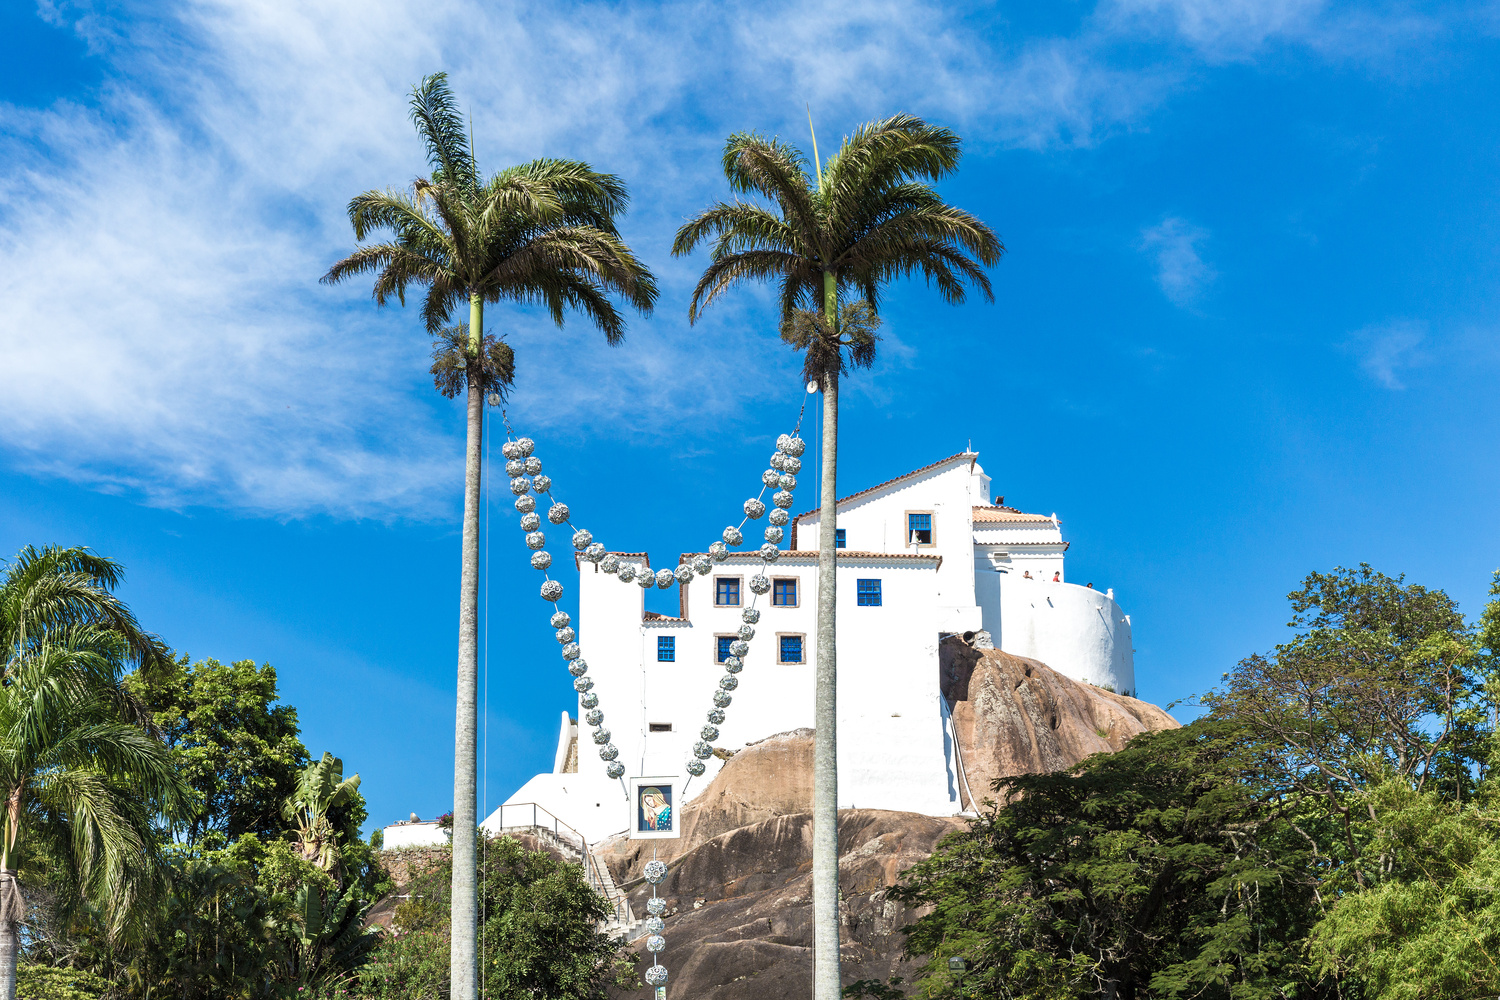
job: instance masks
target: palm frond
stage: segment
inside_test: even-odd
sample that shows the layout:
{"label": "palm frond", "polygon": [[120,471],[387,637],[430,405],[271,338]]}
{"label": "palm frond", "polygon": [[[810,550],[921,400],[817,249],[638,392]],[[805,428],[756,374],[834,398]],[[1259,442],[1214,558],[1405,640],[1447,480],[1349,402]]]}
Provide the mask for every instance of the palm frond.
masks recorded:
{"label": "palm frond", "polygon": [[748,280],[775,278],[785,278],[807,268],[806,258],[782,251],[756,250],[725,255],[714,259],[705,270],[691,295],[689,312],[690,322],[695,322],[701,312],[726,291],[735,285]]}
{"label": "palm frond", "polygon": [[433,171],[433,179],[438,182],[449,181],[465,189],[475,188],[477,176],[464,120],[447,82],[447,74],[439,72],[426,77],[412,90],[410,102],[410,117],[426,147],[428,162]]}

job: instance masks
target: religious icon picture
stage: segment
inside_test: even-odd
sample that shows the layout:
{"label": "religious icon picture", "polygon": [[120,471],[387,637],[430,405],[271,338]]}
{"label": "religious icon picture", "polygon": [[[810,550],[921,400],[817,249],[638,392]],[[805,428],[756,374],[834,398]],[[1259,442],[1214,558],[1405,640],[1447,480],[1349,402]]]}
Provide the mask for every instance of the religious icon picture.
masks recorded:
{"label": "religious icon picture", "polygon": [[675,776],[639,777],[630,779],[630,806],[631,810],[630,837],[634,839],[667,839],[679,837],[677,803],[677,789],[680,779]]}

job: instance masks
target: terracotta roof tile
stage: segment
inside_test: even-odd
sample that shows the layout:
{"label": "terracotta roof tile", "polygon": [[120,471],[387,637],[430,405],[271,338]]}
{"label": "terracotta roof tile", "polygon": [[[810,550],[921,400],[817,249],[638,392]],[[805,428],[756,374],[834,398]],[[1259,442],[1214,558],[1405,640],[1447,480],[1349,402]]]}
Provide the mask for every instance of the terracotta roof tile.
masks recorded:
{"label": "terracotta roof tile", "polygon": [[1052,522],[1052,517],[1045,515],[1023,513],[1013,508],[1000,506],[974,506],[972,510],[972,518],[975,523],[1027,522],[1031,523]]}

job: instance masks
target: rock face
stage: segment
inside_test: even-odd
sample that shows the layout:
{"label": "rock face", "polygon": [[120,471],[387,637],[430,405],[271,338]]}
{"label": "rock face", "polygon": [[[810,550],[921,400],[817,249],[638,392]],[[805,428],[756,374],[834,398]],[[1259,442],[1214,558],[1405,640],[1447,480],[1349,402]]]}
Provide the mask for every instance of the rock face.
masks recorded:
{"label": "rock face", "polygon": [[[651,888],[640,880],[643,865],[654,856],[669,863],[670,873],[656,891],[668,902],[665,963],[671,973],[669,995],[718,1000],[766,1000],[809,995],[812,975],[811,872],[812,730],[778,734],[738,752],[699,796],[681,810],[682,838],[655,842],[616,840],[599,851],[640,916]],[[995,777],[1068,768],[1093,753],[1117,750],[1135,734],[1179,725],[1157,707],[1070,680],[1038,662],[949,639],[942,644],[940,661],[944,694],[949,698],[970,788],[982,804]],[[903,928],[918,914],[884,896],[903,869],[927,857],[945,834],[963,827],[963,819],[873,810],[843,810],[839,834],[844,982],[901,975],[910,980],[916,966],[902,960]]]}

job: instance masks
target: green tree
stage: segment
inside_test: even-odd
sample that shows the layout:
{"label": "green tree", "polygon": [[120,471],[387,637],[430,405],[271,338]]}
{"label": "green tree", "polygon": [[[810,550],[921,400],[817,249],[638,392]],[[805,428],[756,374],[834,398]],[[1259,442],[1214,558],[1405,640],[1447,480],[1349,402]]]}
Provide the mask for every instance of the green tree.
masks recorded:
{"label": "green tree", "polygon": [[[685,224],[674,239],[673,255],[686,255],[707,240],[713,244],[711,260],[694,290],[689,313],[692,320],[729,287],[751,280],[777,282],[784,340],[804,353],[805,375],[821,385],[823,419],[815,685],[814,832],[815,996],[820,1000],[838,1000],[840,986],[838,925],[835,610],[836,477],[840,378],[849,363],[867,367],[875,357],[876,313],[884,284],[919,271],[951,304],[964,302],[967,284],[994,298],[983,266],[998,263],[1004,249],[994,232],[973,216],[942,201],[930,184],[955,171],[961,155],[958,136],[911,116],[901,115],[864,125],[847,137],[824,170],[814,154],[814,177],[801,151],[781,141],[743,132],[730,136],[723,155],[723,169],[733,191],[761,196],[769,204],[718,202]],[[840,296],[851,291],[863,300],[840,311]]]}
{"label": "green tree", "polygon": [[150,673],[137,672],[126,679],[127,688],[148,710],[153,723],[175,753],[182,776],[200,796],[201,809],[187,820],[183,832],[189,844],[200,844],[210,832],[232,841],[249,832],[268,839],[281,835],[280,809],[297,786],[299,770],[308,763],[308,753],[300,740],[297,713],[294,707],[279,703],[276,668],[245,660],[226,665],[212,659],[191,663],[185,655]]}
{"label": "green tree", "polygon": [[19,925],[26,911],[16,868],[24,870],[30,860],[41,856],[59,872],[66,898],[82,900],[102,913],[105,933],[115,936],[150,906],[162,882],[154,820],[157,816],[180,817],[190,809],[192,792],[177,773],[172,753],[143,726],[123,720],[121,706],[127,698],[120,682],[122,644],[114,632],[73,625],[8,662],[4,685],[0,685],[0,783],[8,803],[0,827],[0,1000],[14,1000]]}
{"label": "green tree", "polygon": [[[930,957],[919,981],[924,997],[1005,996],[1018,998],[1151,997],[1253,998],[1320,994],[1302,963],[1300,943],[1312,921],[1312,852],[1271,803],[1257,769],[1258,751],[1231,724],[1205,719],[1185,728],[1137,736],[1119,753],[1092,756],[1071,773],[1020,775],[993,783],[1003,802],[902,876],[893,897],[933,908],[908,929],[907,953]],[[949,957],[965,958],[969,969],[959,978],[948,972]]]}
{"label": "green tree", "polygon": [[[619,236],[614,222],[629,201],[622,181],[574,160],[544,159],[509,168],[485,180],[478,169],[461,114],[442,73],[425,78],[411,96],[411,118],[427,148],[431,177],[416,179],[410,191],[370,191],[353,198],[348,209],[356,240],[383,229],[394,233],[391,241],[366,245],[332,266],[322,280],[331,283],[374,272],[374,297],[381,306],[393,295],[404,305],[407,285],[426,286],[423,316],[430,333],[437,334],[433,370],[436,386],[446,395],[467,394],[467,433],[458,656],[458,686],[455,745],[455,868],[453,939],[453,995],[459,1000],[476,998],[477,887],[473,884],[477,788],[478,536],[484,399],[490,392],[503,393],[512,382],[514,358],[509,346],[484,332],[483,313],[485,302],[539,303],[560,326],[568,309],[580,310],[614,345],[624,338],[624,319],[609,297],[613,292],[643,313],[649,312],[657,295],[654,279]],[[455,308],[468,303],[468,327],[443,328]]]}
{"label": "green tree", "polygon": [[299,775],[296,791],[283,803],[282,814],[297,838],[304,859],[337,877],[340,836],[345,843],[358,840],[358,825],[351,826],[349,808],[362,799],[357,792],[360,782],[359,774],[344,779],[342,761],[325,752],[320,760],[304,768]]}

